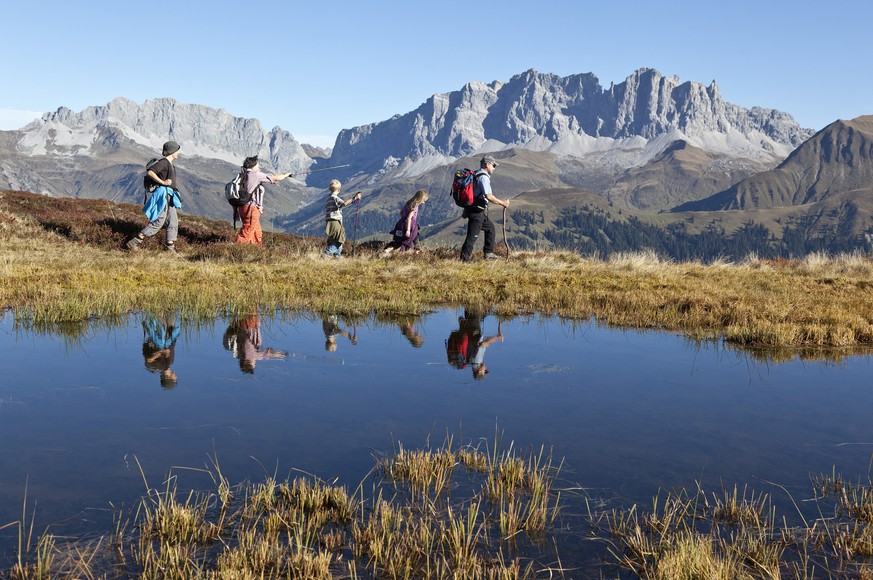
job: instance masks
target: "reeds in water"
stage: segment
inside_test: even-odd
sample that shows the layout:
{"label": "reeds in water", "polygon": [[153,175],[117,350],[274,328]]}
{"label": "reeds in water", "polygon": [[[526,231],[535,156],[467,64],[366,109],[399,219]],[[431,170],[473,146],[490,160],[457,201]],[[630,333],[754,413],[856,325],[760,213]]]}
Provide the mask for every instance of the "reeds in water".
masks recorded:
{"label": "reeds in water", "polygon": [[[360,576],[398,578],[533,578],[538,568],[534,558],[523,558],[516,548],[504,544],[508,536],[543,533],[551,519],[532,515],[538,511],[557,512],[557,497],[552,491],[554,473],[542,452],[530,454],[528,460],[518,459],[512,449],[489,456],[467,447],[454,451],[449,438],[441,449],[409,450],[399,443],[393,452],[377,461],[373,495],[365,501],[361,484],[352,494],[345,486],[330,484],[310,476],[281,480],[271,477],[230,488],[215,459],[207,470],[214,484],[214,490],[180,492],[176,475],[170,474],[160,490],[148,487],[130,522],[119,523],[117,530],[89,552],[75,542],[60,547],[53,536],[46,534],[31,548],[21,549],[21,560],[10,573],[15,578],[91,577],[116,574],[150,578],[344,578]],[[462,455],[472,465],[463,484],[456,482]],[[487,483],[495,474],[500,483]]]}
{"label": "reeds in water", "polygon": [[[0,575],[11,579],[126,577],[159,578],[490,578],[590,577],[596,571],[563,568],[562,541],[574,545],[585,537],[604,549],[598,569],[605,577],[753,579],[873,578],[873,482],[850,482],[836,472],[811,478],[817,517],[804,517],[797,503],[795,518],[778,517],[770,495],[737,485],[712,494],[699,487],[656,495],[649,510],[638,506],[588,509],[588,518],[577,517],[571,503],[556,486],[562,465],[555,465],[544,447],[520,453],[513,444],[503,448],[496,442],[485,453],[469,444],[454,450],[449,439],[441,448],[411,451],[401,445],[378,460],[369,496],[364,498],[364,482],[353,491],[309,476],[242,484],[227,491],[224,478],[214,474],[215,490],[180,492],[172,473],[161,489],[148,489],[130,522],[119,519],[115,532],[95,541],[75,543],[47,533],[35,539],[26,501],[21,521],[3,527],[18,526],[20,544],[18,561]],[[544,562],[540,546],[553,543],[557,551]]]}

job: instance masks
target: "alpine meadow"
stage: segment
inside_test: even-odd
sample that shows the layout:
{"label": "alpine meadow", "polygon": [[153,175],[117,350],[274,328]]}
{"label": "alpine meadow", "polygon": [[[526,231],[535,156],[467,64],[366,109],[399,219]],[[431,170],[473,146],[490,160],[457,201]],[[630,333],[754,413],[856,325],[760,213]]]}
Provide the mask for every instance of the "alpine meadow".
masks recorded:
{"label": "alpine meadow", "polygon": [[[867,407],[873,323],[873,114],[805,129],[786,111],[727,103],[717,82],[703,84],[642,67],[607,87],[591,72],[564,76],[528,70],[506,80],[478,81],[427,97],[417,109],[339,132],[331,149],[302,143],[290,131],[209,107],[160,97],[139,103],[123,97],[76,112],[63,106],[0,138],[0,339],[8,380],[0,392],[0,577],[28,578],[873,578],[873,499]],[[151,235],[143,207],[155,191],[178,194],[178,238],[168,218]],[[487,221],[468,261],[460,249],[476,219]],[[471,182],[463,205],[451,196],[455,174]],[[239,220],[246,229],[257,223],[257,243],[240,244]],[[172,172],[148,174],[162,147]]]}

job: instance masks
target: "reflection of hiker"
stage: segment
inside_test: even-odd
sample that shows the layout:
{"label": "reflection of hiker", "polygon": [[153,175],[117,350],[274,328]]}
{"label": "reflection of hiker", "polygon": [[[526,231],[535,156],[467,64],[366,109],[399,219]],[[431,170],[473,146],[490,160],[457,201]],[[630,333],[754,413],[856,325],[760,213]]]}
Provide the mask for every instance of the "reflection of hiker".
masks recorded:
{"label": "reflection of hiker", "polygon": [[494,252],[495,228],[488,216],[488,203],[491,202],[506,207],[510,205],[510,200],[501,200],[493,195],[490,180],[491,175],[498,164],[493,156],[487,155],[480,160],[480,169],[476,172],[474,180],[474,197],[473,204],[464,210],[463,217],[467,218],[467,234],[461,250],[460,260],[465,261],[471,261],[474,246],[478,238],[480,231],[484,231],[484,259],[496,259],[500,258]]}
{"label": "reflection of hiker", "polygon": [[430,194],[425,190],[418,190],[415,195],[404,204],[400,214],[400,218],[392,230],[393,239],[383,249],[383,255],[388,255],[396,249],[400,249],[404,252],[415,250],[415,246],[419,233],[418,215],[420,206],[428,200]]}
{"label": "reflection of hiker", "polygon": [[231,321],[225,333],[223,340],[224,347],[232,352],[233,356],[239,360],[240,369],[243,373],[254,374],[255,367],[257,361],[267,359],[283,359],[287,356],[287,352],[274,350],[270,348],[262,350],[261,328],[259,315],[255,313],[243,318],[236,318]]}
{"label": "reflection of hiker", "polygon": [[247,244],[262,245],[262,230],[260,222],[260,217],[263,212],[263,199],[265,191],[264,184],[268,183],[273,184],[293,175],[290,173],[269,175],[260,171],[259,161],[257,156],[245,158],[242,168],[245,172],[241,186],[247,193],[251,194],[251,201],[235,209],[243,226],[235,239],[235,244]]}
{"label": "reflection of hiker", "polygon": [[465,310],[464,316],[459,318],[459,330],[452,331],[446,341],[446,345],[448,362],[459,369],[463,369],[469,364],[475,379],[482,380],[489,371],[484,362],[485,349],[496,341],[503,342],[504,338],[498,327],[498,334],[482,339],[482,323],[484,319],[484,315]]}
{"label": "reflection of hiker", "polygon": [[156,235],[166,224],[165,243],[166,250],[175,253],[175,243],[178,233],[178,218],[177,209],[182,207],[176,186],[176,172],[173,162],[179,157],[180,145],[173,141],[167,141],[163,146],[162,153],[163,157],[147,170],[147,176],[155,188],[146,200],[143,209],[149,222],[147,226],[125,244],[130,251],[137,251],[141,248],[144,238]]}
{"label": "reflection of hiker", "polygon": [[360,200],[362,195],[360,191],[355,194],[351,199],[343,201],[339,196],[341,185],[340,181],[334,179],[329,182],[329,188],[330,194],[326,201],[325,208],[325,232],[327,236],[328,245],[323,257],[330,258],[330,257],[339,258],[342,252],[342,247],[346,240],[346,236],[343,221],[342,209],[355,201]]}
{"label": "reflection of hiker", "polygon": [[343,330],[340,326],[337,315],[332,314],[322,317],[322,325],[325,338],[325,350],[332,352],[336,351],[337,347],[337,336],[339,335],[347,337],[353,345],[357,345],[357,338],[356,333]]}
{"label": "reflection of hiker", "polygon": [[164,316],[161,320],[151,315],[144,315],[142,322],[144,336],[142,350],[145,366],[150,372],[159,373],[161,386],[165,388],[172,388],[176,386],[177,377],[172,368],[174,357],[175,344],[180,332],[180,328],[176,316]]}
{"label": "reflection of hiker", "polygon": [[413,320],[407,319],[403,319],[399,324],[400,331],[407,339],[414,348],[420,348],[423,344],[423,336],[417,331]]}

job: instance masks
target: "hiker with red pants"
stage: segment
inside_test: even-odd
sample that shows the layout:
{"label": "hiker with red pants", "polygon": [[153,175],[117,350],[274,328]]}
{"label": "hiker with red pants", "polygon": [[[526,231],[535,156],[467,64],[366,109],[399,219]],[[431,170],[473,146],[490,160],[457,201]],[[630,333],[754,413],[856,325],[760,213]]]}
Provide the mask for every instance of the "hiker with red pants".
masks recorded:
{"label": "hiker with red pants", "polygon": [[504,337],[498,328],[498,333],[483,339],[482,334],[482,324],[486,315],[465,309],[463,317],[458,318],[459,328],[451,333],[446,341],[446,345],[448,362],[459,369],[463,369],[470,365],[474,379],[481,380],[490,372],[484,362],[485,350],[496,341],[503,341]]}
{"label": "hiker with red pants", "polygon": [[225,333],[223,341],[225,349],[229,350],[239,362],[240,371],[247,374],[254,374],[257,361],[269,359],[284,359],[289,354],[285,351],[275,350],[271,348],[262,349],[262,335],[260,318],[256,311],[245,317],[232,319]]}
{"label": "hiker with red pants", "polygon": [[473,204],[465,209],[463,215],[468,220],[466,237],[461,250],[460,259],[465,262],[471,261],[474,247],[479,235],[480,231],[484,232],[484,256],[486,260],[499,259],[498,255],[494,253],[495,229],[493,222],[488,218],[488,202],[494,203],[507,208],[510,204],[509,200],[502,200],[493,195],[490,180],[490,176],[498,165],[493,156],[487,155],[480,160],[480,168],[475,174],[473,186],[474,195]]}
{"label": "hiker with red pants", "polygon": [[245,159],[242,168],[244,173],[241,186],[251,198],[249,202],[235,208],[241,222],[242,226],[235,239],[235,244],[250,244],[262,246],[262,230],[260,222],[260,217],[264,210],[263,201],[265,191],[264,184],[274,184],[292,176],[292,173],[276,174],[267,174],[261,171],[258,156],[252,156]]}

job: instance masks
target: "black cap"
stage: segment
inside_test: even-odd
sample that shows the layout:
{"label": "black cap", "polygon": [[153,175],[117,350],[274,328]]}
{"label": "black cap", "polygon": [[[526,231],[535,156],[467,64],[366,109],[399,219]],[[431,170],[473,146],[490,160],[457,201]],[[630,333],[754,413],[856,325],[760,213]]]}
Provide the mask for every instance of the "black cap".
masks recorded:
{"label": "black cap", "polygon": [[172,154],[180,150],[180,145],[174,141],[168,141],[163,145],[162,154],[163,156],[167,156]]}

